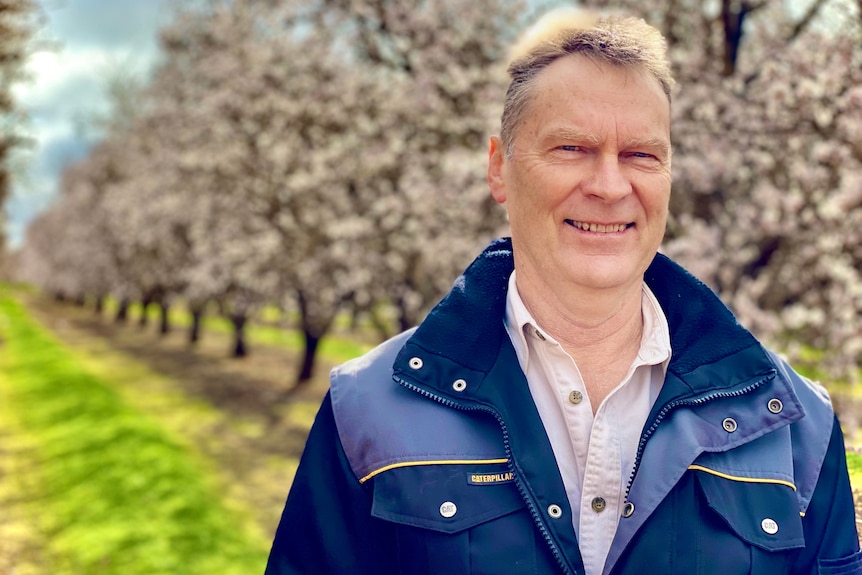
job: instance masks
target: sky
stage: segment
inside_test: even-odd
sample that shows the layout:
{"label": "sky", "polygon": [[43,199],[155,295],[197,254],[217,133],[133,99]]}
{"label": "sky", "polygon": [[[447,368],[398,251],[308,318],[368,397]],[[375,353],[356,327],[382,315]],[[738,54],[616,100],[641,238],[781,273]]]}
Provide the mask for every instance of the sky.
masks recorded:
{"label": "sky", "polygon": [[157,58],[157,34],[159,27],[167,22],[172,11],[171,0],[39,0],[47,19],[38,37],[52,46],[31,55],[27,65],[33,79],[16,88],[16,99],[29,113],[28,135],[34,140],[34,147],[25,156],[25,169],[14,179],[12,194],[6,205],[8,239],[13,248],[21,243],[27,223],[49,204],[55,196],[59,176],[66,165],[84,157],[99,134],[93,119],[106,112],[106,78],[120,67],[144,78]]}

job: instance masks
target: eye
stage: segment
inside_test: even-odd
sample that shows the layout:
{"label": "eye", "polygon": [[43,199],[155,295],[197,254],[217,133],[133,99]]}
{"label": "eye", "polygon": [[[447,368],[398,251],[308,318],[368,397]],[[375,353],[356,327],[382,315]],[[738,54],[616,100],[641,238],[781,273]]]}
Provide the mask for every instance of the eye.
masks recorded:
{"label": "eye", "polygon": [[652,154],[644,152],[632,152],[631,156],[636,158],[651,159],[655,159],[656,157]]}
{"label": "eye", "polygon": [[563,151],[574,152],[582,151],[584,149],[580,146],[574,145],[562,145],[557,148]]}

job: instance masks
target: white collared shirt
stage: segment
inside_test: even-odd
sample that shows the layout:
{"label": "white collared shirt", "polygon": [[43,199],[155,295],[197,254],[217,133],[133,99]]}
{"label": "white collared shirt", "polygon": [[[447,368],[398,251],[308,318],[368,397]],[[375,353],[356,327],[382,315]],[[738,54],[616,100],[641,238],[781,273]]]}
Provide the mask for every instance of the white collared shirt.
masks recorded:
{"label": "white collared shirt", "polygon": [[573,359],[548,333],[542,330],[525,306],[518,292],[513,271],[509,280],[505,325],[553,449],[573,513],[572,519],[587,575],[597,575],[601,573],[616,531],[643,426],[662,386],[671,353],[669,330],[666,318],[654,295],[644,283],[642,294],[643,331],[639,352],[624,378],[606,397],[593,415],[593,409],[581,375]]}

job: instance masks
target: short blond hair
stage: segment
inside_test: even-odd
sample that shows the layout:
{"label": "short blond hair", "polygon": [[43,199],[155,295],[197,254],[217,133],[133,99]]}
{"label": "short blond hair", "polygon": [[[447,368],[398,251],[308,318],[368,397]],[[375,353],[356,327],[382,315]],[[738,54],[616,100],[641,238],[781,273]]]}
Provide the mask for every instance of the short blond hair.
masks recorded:
{"label": "short blond hair", "polygon": [[667,58],[666,42],[661,33],[642,19],[613,15],[603,17],[587,12],[567,10],[549,13],[528,30],[512,49],[508,70],[510,82],[506,95],[501,123],[501,137],[507,156],[511,156],[516,131],[523,122],[527,107],[532,98],[534,80],[541,71],[557,59],[570,55],[582,55],[596,61],[616,66],[635,68],[656,79],[670,102],[674,81]]}

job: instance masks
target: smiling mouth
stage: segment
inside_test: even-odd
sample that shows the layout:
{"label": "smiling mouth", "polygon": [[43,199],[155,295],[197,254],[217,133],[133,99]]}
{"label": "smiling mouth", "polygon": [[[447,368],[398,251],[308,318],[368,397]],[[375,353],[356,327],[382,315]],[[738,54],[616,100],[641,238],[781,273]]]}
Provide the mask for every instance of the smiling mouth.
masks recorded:
{"label": "smiling mouth", "polygon": [[617,233],[622,232],[629,228],[634,226],[634,223],[622,224],[601,224],[577,221],[566,218],[565,223],[575,228],[580,230],[598,233]]}

